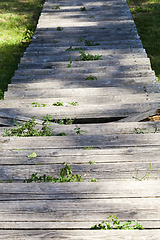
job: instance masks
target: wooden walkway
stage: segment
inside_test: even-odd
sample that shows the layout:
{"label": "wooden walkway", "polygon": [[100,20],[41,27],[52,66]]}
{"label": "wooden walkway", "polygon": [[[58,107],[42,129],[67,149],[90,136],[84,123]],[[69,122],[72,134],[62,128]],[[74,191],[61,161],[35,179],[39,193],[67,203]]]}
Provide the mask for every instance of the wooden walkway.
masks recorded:
{"label": "wooden walkway", "polygon": [[[4,100],[0,102],[0,132],[3,133],[5,128],[13,126],[13,120],[24,123],[34,116],[39,128],[45,115],[50,114],[53,120],[51,125],[53,136],[33,137],[0,137],[0,195],[0,239],[47,239],[98,240],[160,240],[160,122],[146,122],[147,117],[157,114],[160,107],[159,85],[138,35],[136,28],[125,0],[83,0],[57,1],[47,0],[45,4],[34,35],[32,41],[22,59],[9,87]],[[83,182],[50,183],[22,183],[34,173],[44,174],[57,177],[65,163],[69,164],[74,174],[79,174],[83,177]],[[109,231],[91,230],[92,226],[106,220],[112,214],[116,215],[121,221],[136,220],[143,226],[145,230],[115,230]],[[89,54],[101,56],[102,60],[88,61],[79,61],[81,57],[85,57]],[[66,121],[66,118],[75,120],[71,125],[58,125],[60,119]],[[31,158],[27,157],[35,151],[37,157]],[[63,102],[63,106],[55,106],[57,102]],[[64,132],[67,136],[57,136]],[[90,182],[91,179],[97,179],[97,182]],[[13,183],[8,183],[11,179]]]}

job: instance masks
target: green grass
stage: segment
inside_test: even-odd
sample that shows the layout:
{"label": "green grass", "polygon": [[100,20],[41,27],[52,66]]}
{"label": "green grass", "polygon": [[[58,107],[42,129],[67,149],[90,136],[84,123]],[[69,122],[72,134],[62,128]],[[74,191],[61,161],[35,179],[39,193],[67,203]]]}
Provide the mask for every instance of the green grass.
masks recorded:
{"label": "green grass", "polygon": [[31,39],[31,37],[36,27],[37,21],[43,5],[44,0],[6,0],[4,1],[0,0],[0,99],[4,98],[3,97],[3,92],[7,89],[8,83],[10,83],[15,70],[16,70],[21,57],[22,57],[23,53],[28,45]]}
{"label": "green grass", "polygon": [[158,0],[128,0],[128,4],[129,6],[139,34],[144,47],[146,50],[147,54],[151,61],[151,65],[153,70],[155,71],[156,75],[158,78],[160,84],[160,16],[160,1]]}

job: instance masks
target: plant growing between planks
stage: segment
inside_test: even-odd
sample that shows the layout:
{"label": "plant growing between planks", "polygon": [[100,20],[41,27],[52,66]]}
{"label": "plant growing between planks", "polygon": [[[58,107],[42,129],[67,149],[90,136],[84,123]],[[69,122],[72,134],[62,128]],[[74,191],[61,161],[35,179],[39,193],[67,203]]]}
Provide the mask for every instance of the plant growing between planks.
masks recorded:
{"label": "plant growing between planks", "polygon": [[25,123],[24,123],[21,125],[16,124],[16,128],[11,127],[10,130],[5,129],[4,132],[5,133],[1,136],[11,136],[22,137],[39,136],[52,136],[52,131],[50,127],[47,126],[51,124],[52,117],[51,119],[51,116],[47,114],[44,118],[43,116],[44,121],[42,123],[42,127],[41,129],[37,129],[34,127],[38,124],[35,121],[35,117],[33,117],[28,121]]}
{"label": "plant growing between planks", "polygon": [[69,102],[67,103],[73,106],[75,106],[79,105],[78,102]]}
{"label": "plant growing between planks", "polygon": [[97,182],[98,180],[94,178],[93,178],[88,182]]}
{"label": "plant growing between planks", "polygon": [[82,11],[86,11],[88,10],[84,7],[81,7],[80,10]]}
{"label": "plant growing between planks", "polygon": [[68,164],[66,164],[65,167],[60,169],[60,174],[58,174],[59,178],[55,178],[50,176],[46,176],[45,174],[40,176],[36,176],[40,173],[36,173],[32,174],[30,178],[24,180],[24,184],[26,181],[26,183],[37,182],[58,182],[56,183],[61,182],[81,182],[82,180],[82,176],[77,174],[73,174],[72,169],[71,171],[71,166]]}
{"label": "plant growing between planks", "polygon": [[136,128],[134,129],[136,134],[145,134],[150,133],[149,129],[145,128],[140,129],[142,128]]}
{"label": "plant growing between planks", "polygon": [[46,107],[48,105],[43,103],[41,105],[37,102],[33,102],[32,105],[32,107]]}
{"label": "plant growing between planks", "polygon": [[87,81],[97,80],[97,77],[95,76],[89,75],[91,76],[89,76],[84,80]]}
{"label": "plant growing between planks", "polygon": [[[93,150],[93,146],[89,146],[87,147],[82,148],[85,150]],[[94,162],[90,161],[89,160],[89,164],[91,162],[92,163]]]}
{"label": "plant growing between planks", "polygon": [[55,6],[51,9],[56,9],[56,10],[60,9],[60,6],[58,5],[53,5]]}
{"label": "plant growing between planks", "polygon": [[136,180],[143,181],[141,180],[146,180],[147,179],[148,181],[151,173],[152,163],[150,163],[150,165],[145,174],[142,178],[138,179],[138,177],[139,169],[136,170],[136,177],[132,177],[135,178]]}
{"label": "plant growing between planks", "polygon": [[69,64],[67,64],[68,69],[69,68],[71,68],[72,61],[71,60]]}
{"label": "plant growing between planks", "polygon": [[102,60],[101,56],[102,58],[102,55],[97,54],[99,55],[86,54],[85,52],[81,51],[78,52],[82,54],[78,57],[80,58],[75,60],[76,61],[91,61],[98,60]]}
{"label": "plant growing between planks", "polygon": [[55,123],[56,123],[60,125],[64,125],[62,124],[67,125],[71,125],[72,124],[74,120],[70,118],[72,117],[69,116],[67,117],[65,118],[67,119],[55,119]]}
{"label": "plant growing between planks", "polygon": [[95,46],[99,45],[99,43],[95,43],[91,40],[85,40],[85,46]]}
{"label": "plant growing between planks", "polygon": [[62,31],[63,30],[62,27],[57,27],[57,31]]}
{"label": "plant growing between planks", "polygon": [[63,102],[61,102],[60,100],[58,101],[57,102],[52,104],[54,106],[64,106]]}
{"label": "plant growing between planks", "polygon": [[76,130],[76,134],[79,135],[83,135],[81,133],[86,131],[82,130],[78,127],[76,128],[73,129]]}
{"label": "plant growing between planks", "polygon": [[123,223],[121,223],[119,219],[114,215],[110,215],[109,218],[109,222],[106,221],[102,221],[102,223],[92,226],[91,229],[109,230],[115,230],[113,229],[124,230],[132,230],[141,229],[141,230],[143,229],[142,225],[135,220],[134,221],[128,220],[127,222]]}

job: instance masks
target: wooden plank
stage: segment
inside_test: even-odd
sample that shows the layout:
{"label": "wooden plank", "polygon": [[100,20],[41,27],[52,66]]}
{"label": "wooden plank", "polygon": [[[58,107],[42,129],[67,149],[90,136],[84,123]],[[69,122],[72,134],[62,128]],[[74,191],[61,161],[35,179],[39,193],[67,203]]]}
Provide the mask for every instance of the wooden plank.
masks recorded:
{"label": "wooden plank", "polygon": [[[107,58],[106,60],[102,60],[97,62],[98,61],[86,61],[85,63],[85,67],[93,67],[98,65],[99,66],[115,66],[119,65],[119,67],[125,66],[123,67],[131,66],[129,67],[137,66],[135,67],[141,66],[145,66],[149,68],[149,69],[151,68],[150,64],[150,60],[147,58],[128,59],[117,59],[113,60],[112,58]],[[34,58],[36,57],[31,58],[27,57],[28,58],[23,57],[20,62],[20,65],[19,65],[21,68],[21,65],[26,63],[27,64],[31,63],[35,64],[39,64],[48,63],[52,64],[52,67],[56,67],[60,68],[62,67],[66,67],[66,62],[62,61],[60,62],[52,61],[52,56],[48,57],[47,61],[46,62],[42,61],[44,60],[40,54],[39,52],[39,57]],[[76,61],[72,63],[72,68],[77,67],[84,67],[84,62],[82,61]],[[55,48],[47,49],[44,48],[44,52],[45,54],[46,50],[50,50],[50,51],[54,49],[55,51]],[[68,50],[65,47],[64,51]],[[51,59],[51,61],[48,60]],[[78,54],[80,55],[79,52]],[[32,52],[33,54],[33,51]]]}
{"label": "wooden plank", "polygon": [[7,231],[3,230],[0,230],[0,239],[6,239],[10,240],[17,239],[22,239],[25,235],[25,239],[29,240],[34,239],[38,240],[40,238],[50,239],[54,239],[61,240],[59,239],[76,240],[88,240],[92,239],[105,240],[129,240],[127,239],[133,240],[137,240],[137,233],[138,235],[138,239],[141,240],[149,240],[153,239],[155,240],[159,240],[160,235],[160,231],[159,230],[149,231],[151,230],[136,231],[132,230],[128,231],[123,230],[119,231],[115,230],[109,231],[103,231],[91,230],[93,231],[87,230],[54,230],[16,230],[18,231],[12,230]]}
{"label": "wooden plank", "polygon": [[[65,50],[71,46],[72,44],[74,48],[75,47],[84,47],[84,50],[94,50],[105,49],[106,54],[108,54],[108,58],[105,60],[114,58],[115,56],[115,59],[120,58],[118,59],[123,59],[123,55],[125,58],[138,60],[136,59],[139,58],[145,58],[148,56],[147,55],[144,49],[140,47],[132,48],[127,47],[123,48],[123,44],[121,46],[117,46],[117,43],[120,42],[126,44],[126,40],[113,40],[113,44],[111,47],[111,42],[103,39],[99,41],[100,45],[96,46],[84,46],[84,41],[87,40],[91,40],[97,42],[97,38],[95,40],[94,38],[89,36],[87,38],[85,35],[85,38],[82,43],[78,42],[78,37],[76,38],[76,42],[69,38],[70,42],[66,41],[60,37],[59,39],[57,35],[56,34],[57,43],[53,45],[53,43],[43,43],[30,44],[26,50],[25,54],[24,52],[24,57],[28,55],[38,55],[38,53],[50,57],[53,54],[52,51],[58,52],[62,54],[63,56]],[[127,42],[136,42],[137,40],[128,39]],[[47,51],[47,55],[46,55],[46,51]],[[114,46],[116,45],[117,47]]]}
{"label": "wooden plank", "polygon": [[[5,93],[5,100],[0,101],[0,106],[4,108],[31,107],[36,107],[34,103],[39,103],[41,107],[45,104],[44,106],[47,107],[53,107],[53,104],[58,102],[62,102],[64,107],[70,107],[72,102],[76,102],[75,106],[90,105],[103,105],[107,102],[108,104],[119,103],[124,104],[135,103],[139,104],[144,103],[158,102],[159,100],[159,94],[150,94],[144,93],[140,94],[134,94],[134,100],[132,94],[119,94],[118,96],[114,95],[110,95],[106,93],[106,95],[100,94],[101,95],[94,94],[94,92],[89,95],[77,95],[75,90],[75,96],[72,92],[71,96],[69,96],[69,91],[63,94],[63,89],[61,89],[62,92],[58,98],[59,91],[53,90],[52,91],[55,96],[55,97],[50,98],[46,98],[42,96],[43,93],[45,97],[46,96],[47,88],[45,93],[41,88],[38,90],[39,94],[43,97],[33,97],[31,96],[36,94],[38,88],[34,90],[32,89],[28,91],[24,92],[24,90],[16,88],[15,84],[11,86],[10,85],[10,89],[6,95]],[[13,96],[12,100],[8,98],[10,95]],[[49,90],[48,90],[50,95],[51,95],[51,91]],[[19,95],[17,99],[16,95]],[[153,114],[157,114],[156,112]],[[72,91],[74,92],[73,88]],[[16,90],[18,89],[19,91]]]}
{"label": "wooden plank", "polygon": [[[55,229],[57,226],[57,222],[59,222],[59,229],[63,229],[67,225],[64,223],[70,221],[70,229],[74,224],[74,228],[76,228],[76,224],[80,225],[81,222],[91,223],[95,222],[95,224],[107,219],[109,215],[114,214],[123,222],[128,220],[128,219],[132,220],[137,219],[141,224],[141,221],[145,221],[149,223],[151,228],[154,223],[159,221],[158,217],[159,211],[156,209],[159,205],[159,199],[147,198],[148,199],[139,198],[141,199],[134,198],[132,199],[113,199],[97,200],[99,199],[78,200],[76,201],[67,199],[67,200],[56,201],[50,200],[23,201],[4,201],[0,203],[1,213],[0,217],[0,221],[4,227],[4,222],[11,222],[8,227],[6,223],[6,229],[11,226],[15,226],[14,222],[22,222],[19,224],[19,228],[26,229],[29,227],[32,229],[36,228],[38,222],[41,223],[42,228],[45,229],[46,223],[44,226],[42,222],[52,222],[51,229]],[[35,222],[32,227],[28,222]],[[148,213],[146,217],[146,209]],[[26,221],[28,223],[25,225]]]}
{"label": "wooden plank", "polygon": [[12,148],[20,149],[24,149],[28,148],[29,149],[38,148],[45,149],[43,148],[54,149],[63,149],[82,148],[88,146],[107,148],[108,147],[137,147],[135,146],[142,147],[147,146],[148,148],[152,146],[159,146],[160,142],[160,140],[159,133],[155,134],[150,133],[152,134],[133,134],[111,135],[99,135],[93,136],[95,135],[80,136],[82,135],[76,136],[64,136],[36,137],[28,137],[24,138],[18,137],[0,137],[0,145],[1,149],[14,149]]}
{"label": "wooden plank", "polygon": [[[148,163],[148,167],[151,162],[159,162],[159,154],[160,148],[159,146],[155,147],[146,148],[142,147],[137,147],[115,148],[99,149],[88,150],[82,149],[66,149],[68,150],[49,148],[51,149],[35,149],[33,144],[33,148],[27,149],[17,149],[5,150],[1,150],[0,155],[0,159],[1,165],[17,165],[17,164],[21,165],[23,164],[34,165],[38,163],[42,165],[51,164],[61,164],[65,162],[69,164],[88,164],[90,161],[94,163],[117,163],[134,162]],[[37,157],[30,159],[27,156],[33,152],[36,152]]]}
{"label": "wooden plank", "polygon": [[147,111],[151,109],[152,108],[156,109],[155,108],[159,109],[159,102],[152,103],[130,104],[122,104],[98,105],[92,105],[92,109],[90,105],[86,105],[73,107],[73,106],[64,107],[60,107],[54,106],[51,108],[52,107],[33,108],[6,108],[0,109],[0,117],[2,118],[15,119],[15,120],[28,121],[31,117],[35,116],[36,119],[43,120],[43,117],[47,115],[48,113],[52,118],[53,120],[60,119],[67,119],[65,118],[69,117],[72,119],[89,119],[86,121],[90,122],[89,118],[90,119],[108,118],[123,118],[129,116],[129,115],[139,113],[143,111]]}
{"label": "wooden plank", "polygon": [[[83,181],[89,181],[94,178],[99,181],[103,181],[120,180],[120,181],[125,180],[131,180],[131,179],[139,181],[143,180],[143,176],[146,179],[156,179],[154,180],[160,179],[159,175],[160,165],[158,162],[153,162],[151,159],[150,162],[125,162],[101,163],[95,164],[97,163],[89,164],[89,161],[85,164],[70,164],[72,170],[74,174],[81,174]],[[44,164],[40,164],[37,159],[35,165],[30,158],[27,164],[19,165],[11,165],[0,166],[1,178],[2,181],[8,181],[13,179],[14,182],[23,182],[23,180],[27,178],[27,179],[31,177],[31,175],[35,173],[39,173],[38,176],[45,174],[54,177],[58,177],[61,168],[65,168],[63,162],[60,164],[48,163]]]}
{"label": "wooden plank", "polygon": [[[136,156],[130,155],[113,155],[97,154],[97,150],[82,150],[80,151],[85,151],[89,152],[85,154],[82,153],[78,155],[77,153],[71,155],[71,154],[70,151],[66,151],[66,155],[57,155],[55,154],[59,151],[55,152],[53,148],[53,152],[48,152],[48,156],[46,156],[48,151],[44,150],[45,154],[41,154],[43,150],[35,150],[34,148],[29,150],[24,150],[23,154],[18,154],[18,153],[13,156],[8,154],[10,156],[7,156],[7,151],[3,151],[0,156],[1,166],[12,165],[12,166],[17,165],[35,165],[37,164],[42,165],[57,164],[61,164],[65,162],[69,164],[89,164],[89,162],[98,163],[96,164],[107,163],[118,163],[131,162],[138,163],[140,166],[140,162],[142,167],[144,162],[148,167],[150,163],[158,163],[159,159],[159,155],[155,155],[160,153],[157,151],[156,153],[150,154],[147,152],[143,154],[137,154]],[[36,158],[32,159],[28,159],[27,156],[33,152],[36,152],[37,156]],[[17,151],[16,150],[14,151],[13,149],[13,153]],[[68,157],[67,153],[70,154]],[[49,156],[51,154],[54,156]],[[86,148],[88,148],[87,145]],[[136,163],[135,166],[136,168]]]}
{"label": "wooden plank", "polygon": [[[59,89],[57,88],[63,89],[67,87],[68,89],[72,88],[89,88],[116,87],[130,86],[130,89],[133,85],[136,89],[140,88],[144,90],[145,87],[147,92],[148,92],[148,88],[152,88],[149,92],[158,92],[157,84],[157,80],[153,78],[128,78],[124,79],[122,78],[116,79],[118,78],[110,79],[105,79],[105,76],[95,74],[98,80],[89,81],[85,81],[85,79],[89,76],[86,74],[81,74],[83,75],[78,74],[76,79],[74,80],[72,79],[72,75],[64,77],[65,76],[54,77],[53,75],[49,77],[45,76],[46,75],[40,76],[21,77],[23,76],[15,77],[15,75],[12,79],[12,84],[9,84],[9,90],[16,85],[17,85],[17,89],[21,90],[22,89],[29,89],[27,90],[36,89],[40,89],[44,88],[44,82],[46,85],[46,89]],[[54,80],[54,85],[53,83]]]}
{"label": "wooden plank", "polygon": [[[65,194],[69,196],[70,193],[73,198],[79,199],[83,199],[92,198],[99,199],[99,195],[104,195],[104,197],[108,199],[115,198],[135,198],[135,194],[139,198],[160,198],[160,180],[156,180],[156,185],[154,180],[144,181],[136,181],[130,180],[121,182],[121,184],[117,184],[117,181],[113,181],[109,184],[106,182],[100,183],[102,182],[78,182],[56,183],[28,183],[30,184],[24,183],[4,183],[0,184],[0,193],[4,195],[9,202],[9,194],[14,194],[20,196],[25,194],[29,200],[31,194],[38,195],[47,199],[49,195],[54,197],[56,195],[63,198]],[[89,194],[89,198],[88,195],[86,195]]]}
{"label": "wooden plank", "polygon": [[[76,222],[75,226],[72,222],[68,221],[60,222],[54,222],[54,225],[53,223],[53,221],[49,221],[45,222],[46,221],[37,222],[33,221],[25,222],[25,225],[23,222],[17,221],[13,222],[9,221],[4,222],[0,221],[1,227],[1,228],[6,230],[7,233],[7,229],[12,229],[16,230],[17,228],[20,232],[20,228],[21,229],[25,230],[32,229],[32,231],[35,229],[40,229],[39,231],[42,229],[48,230],[55,229],[57,230],[58,229],[62,231],[63,229],[73,231],[71,230],[81,229],[81,231],[88,230],[86,229],[90,230],[92,226],[93,226],[96,224],[101,223],[100,221],[96,222],[97,221],[89,222],[82,221],[80,222]],[[156,221],[145,221],[141,220],[140,223],[143,227],[143,228],[155,231],[156,230],[160,227],[160,222],[155,220]],[[54,228],[53,229],[53,224],[54,226]],[[0,232],[1,234],[1,229]],[[107,218],[106,220],[108,220]],[[123,220],[122,222],[124,222]]]}
{"label": "wooden plank", "polygon": [[[17,97],[21,95],[23,93],[24,95],[26,91],[26,96],[33,95],[36,93],[36,98],[37,96],[40,98],[48,92],[48,94],[52,94],[51,98],[52,96],[53,98],[69,97],[74,97],[76,96],[83,97],[87,96],[87,94],[91,96],[92,97],[101,97],[101,96],[105,97],[106,95],[108,96],[116,98],[116,95],[118,98],[118,93],[123,97],[122,95],[125,95],[126,97],[132,94],[137,96],[134,98],[136,98],[140,95],[141,97],[141,94],[145,96],[145,93],[147,98],[147,94],[143,89],[143,92],[138,92],[137,89],[131,88],[127,87],[129,88],[124,89],[120,87],[104,88],[100,88],[92,87],[94,88],[84,89],[85,88],[71,89],[47,89],[37,89],[37,91],[36,92],[35,88],[33,93],[32,90],[33,89],[24,89],[23,92],[22,92],[18,90],[13,92]],[[157,95],[157,99],[159,97],[158,93]],[[11,92],[8,94],[12,94]],[[7,91],[6,94],[8,93]],[[18,93],[19,91],[19,95]]]}

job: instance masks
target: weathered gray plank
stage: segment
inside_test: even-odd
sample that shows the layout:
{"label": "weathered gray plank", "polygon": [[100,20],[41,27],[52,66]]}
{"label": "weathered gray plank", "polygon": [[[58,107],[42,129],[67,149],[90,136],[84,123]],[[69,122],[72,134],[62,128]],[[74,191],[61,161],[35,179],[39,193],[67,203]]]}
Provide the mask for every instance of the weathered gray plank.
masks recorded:
{"label": "weathered gray plank", "polygon": [[[156,161],[150,160],[150,162],[144,162],[146,161],[141,162],[135,161],[137,162],[123,162],[101,163],[95,164],[97,163],[90,164],[86,160],[86,163],[82,164],[70,164],[72,170],[74,174],[80,174],[84,181],[89,181],[94,178],[99,181],[103,181],[120,180],[120,181],[127,180],[131,180],[131,179],[140,181],[144,179],[151,179],[160,180],[160,164]],[[46,174],[57,178],[61,168],[65,167],[62,161],[61,164],[54,164],[54,162],[50,163],[43,164],[45,163],[40,164],[37,158],[33,164],[32,159],[28,159],[28,163],[20,165],[16,164],[17,165],[8,165],[0,166],[1,178],[2,181],[8,181],[13,179],[14,182],[23,182],[23,180],[27,178],[27,179],[31,177],[31,175],[35,173],[39,173],[38,176]]]}
{"label": "weathered gray plank", "polygon": [[[135,103],[139,104],[147,102],[151,103],[152,102],[159,102],[159,94],[150,94],[144,93],[134,94],[134,100],[132,94],[125,94],[125,92],[117,96],[116,93],[109,94],[109,90],[105,95],[103,91],[101,95],[96,93],[96,89],[91,91],[88,88],[88,95],[85,93],[87,92],[84,88],[84,93],[81,88],[80,91],[74,91],[73,89],[69,89],[72,91],[66,91],[63,89],[57,91],[56,89],[52,90],[49,89],[43,90],[42,86],[40,86],[40,89],[34,89],[37,86],[33,84],[33,88],[27,91],[13,84],[13,85],[9,87],[9,90],[5,96],[6,99],[0,101],[0,106],[4,108],[31,107],[35,107],[35,103],[39,103],[41,107],[41,105],[46,104],[45,107],[53,107],[53,103],[62,102],[65,107],[70,107],[72,102],[77,102],[76,106],[89,105],[101,105],[108,104],[112,104],[125,103],[123,104]],[[53,92],[52,98],[45,98],[47,91],[50,96]],[[18,96],[11,99],[7,98],[7,95]],[[33,97],[36,93],[43,97]],[[157,111],[152,112],[149,114],[157,114]],[[45,83],[43,85],[45,88]],[[140,120],[145,118],[145,117]]]}
{"label": "weathered gray plank", "polygon": [[137,147],[135,146],[141,147],[139,146],[144,147],[144,146],[148,147],[159,146],[160,142],[160,140],[159,133],[155,134],[151,133],[152,134],[136,134],[102,135],[95,135],[80,136],[82,135],[76,136],[64,136],[36,137],[28,137],[24,138],[18,137],[0,137],[0,148],[3,149],[14,149],[12,148],[21,149],[30,149],[37,148],[46,149],[44,148],[53,149],[63,149],[82,148],[88,146],[107,148],[108,147]]}
{"label": "weathered gray plank", "polygon": [[127,239],[133,240],[137,240],[137,234],[138,236],[138,240],[159,240],[160,235],[160,231],[159,230],[149,231],[151,230],[135,231],[127,231],[123,230],[119,231],[115,230],[109,231],[103,231],[91,230],[93,231],[87,230],[54,230],[23,230],[19,231],[11,230],[7,231],[3,230],[0,230],[0,238],[3,239],[13,240],[14,239],[18,240],[21,239],[27,239],[27,240],[44,238],[47,239],[54,239],[81,240],[88,240],[92,239],[105,240],[129,240]]}
{"label": "weathered gray plank", "polygon": [[35,116],[36,119],[42,120],[44,116],[48,115],[47,114],[51,115],[52,119],[65,119],[69,116],[73,119],[92,119],[103,118],[122,118],[127,117],[132,114],[135,114],[150,110],[151,109],[159,109],[159,103],[154,102],[152,103],[130,104],[126,104],[94,105],[87,105],[72,107],[74,106],[62,107],[64,106],[59,107],[55,106],[51,107],[30,108],[24,107],[26,108],[6,108],[0,109],[0,117],[3,118],[13,119],[17,120],[26,121],[24,120],[32,117]]}
{"label": "weathered gray plank", "polygon": [[[1,150],[0,155],[0,159],[1,165],[15,165],[20,164],[18,165],[24,164],[33,165],[38,163],[42,165],[49,164],[60,164],[66,162],[70,164],[88,164],[90,161],[94,163],[116,163],[135,162],[148,163],[148,165],[153,162],[155,163],[159,161],[159,154],[160,148],[159,146],[155,147],[146,148],[142,147],[129,147],[123,148],[125,147],[118,148],[96,149],[91,150],[79,149],[66,149],[68,150],[49,148],[51,149],[40,149],[42,148],[35,149],[33,144],[33,148],[27,149],[17,149],[15,148],[8,150],[9,149]],[[30,159],[27,156],[33,152],[36,152],[37,157]]]}
{"label": "weathered gray plank", "polygon": [[[112,68],[117,66],[117,65],[122,68],[127,68],[127,67],[131,69],[135,67],[138,69],[138,68],[142,68],[145,67],[150,70],[151,69],[150,62],[148,58],[137,58],[136,60],[134,59],[121,59],[113,60],[112,58],[110,59],[103,60],[96,62],[98,61],[86,61],[85,63],[85,67],[87,68],[92,67],[94,68],[96,65],[97,69],[101,66],[105,67],[108,66],[112,67]],[[30,63],[31,68],[33,68],[39,65],[41,65],[42,68],[45,68],[45,66],[49,68],[67,68],[66,62],[62,61],[60,62],[52,61],[52,55],[50,58],[48,57],[47,62],[45,58],[46,56],[47,55],[41,56],[38,50],[39,55],[38,57],[34,57],[34,55],[32,58],[28,57],[23,57],[19,65],[19,68],[25,67],[25,64],[27,67]],[[72,68],[80,67],[79,68],[79,69],[83,67],[84,67],[84,62],[82,61],[76,61],[72,63]],[[44,53],[45,53],[48,49],[44,49]],[[50,66],[48,65],[46,64],[50,64]],[[51,49],[48,50],[50,50],[51,52]],[[65,48],[64,51],[66,50]]]}
{"label": "weathered gray plank", "polygon": [[[82,135],[87,135],[91,133],[95,135],[105,135],[110,134],[108,135],[119,134],[134,134],[134,133],[138,134],[156,133],[160,131],[160,122],[124,122],[114,122],[102,123],[98,123],[98,119],[97,118],[97,123],[86,124],[84,123],[80,124],[64,125],[60,125],[56,123],[53,123],[49,126],[52,130],[53,135],[57,135],[60,133],[64,132],[67,136],[72,135],[76,136],[76,133],[75,128],[79,128],[84,131]],[[5,127],[1,127],[0,130],[0,134],[4,134],[4,129],[10,130],[10,128]],[[38,125],[37,124],[36,129],[41,129],[43,125]],[[13,123],[11,124],[9,121],[8,126],[13,126],[16,128]],[[7,125],[7,121],[6,119],[6,123]],[[96,118],[95,121],[96,123]]]}
{"label": "weathered gray plank", "polygon": [[134,198],[136,194],[137,198],[147,198],[151,197],[158,198],[160,197],[160,187],[159,180],[156,181],[157,185],[154,180],[144,181],[124,181],[119,184],[116,183],[118,182],[113,180],[109,185],[107,182],[100,183],[102,182],[74,182],[59,184],[61,183],[28,183],[30,184],[24,183],[4,183],[0,184],[0,193],[4,195],[9,202],[9,194],[18,194],[18,197],[25,194],[29,200],[30,194],[36,195],[36,194],[42,197],[47,199],[47,196],[52,196],[56,195],[63,198],[65,194],[69,196],[71,193],[72,198],[76,198],[83,199],[91,198],[99,199],[99,195],[104,195],[105,198]]}
{"label": "weathered gray plank", "polygon": [[[38,53],[49,57],[54,53],[52,51],[61,53],[62,55],[67,53],[67,52],[64,51],[72,45],[74,49],[76,47],[81,47],[86,51],[90,50],[94,51],[95,50],[99,51],[99,49],[102,50],[100,51],[105,50],[106,56],[108,53],[108,58],[105,59],[112,59],[114,55],[115,60],[116,59],[123,59],[123,55],[125,58],[138,60],[136,59],[140,58],[144,58],[148,57],[144,49],[142,48],[137,47],[133,48],[128,47],[128,46],[124,48],[123,45],[117,46],[119,42],[122,43],[123,41],[124,45],[127,42],[131,44],[132,46],[132,42],[136,42],[137,41],[139,42],[139,38],[138,40],[113,40],[113,43],[111,47],[110,42],[100,38],[98,42],[101,44],[97,46],[84,46],[85,39],[86,40],[94,41],[94,43],[97,43],[97,37],[95,40],[92,36],[88,36],[84,38],[82,42],[78,42],[78,36],[75,43],[74,38],[73,36],[73,40],[69,39],[71,40],[66,41],[62,38],[58,38],[56,34],[57,43],[42,43],[30,44],[25,53],[24,52],[24,57],[32,55],[38,55]],[[68,52],[69,55],[71,53],[69,52]],[[47,51],[47,55],[46,55],[46,51]]]}

